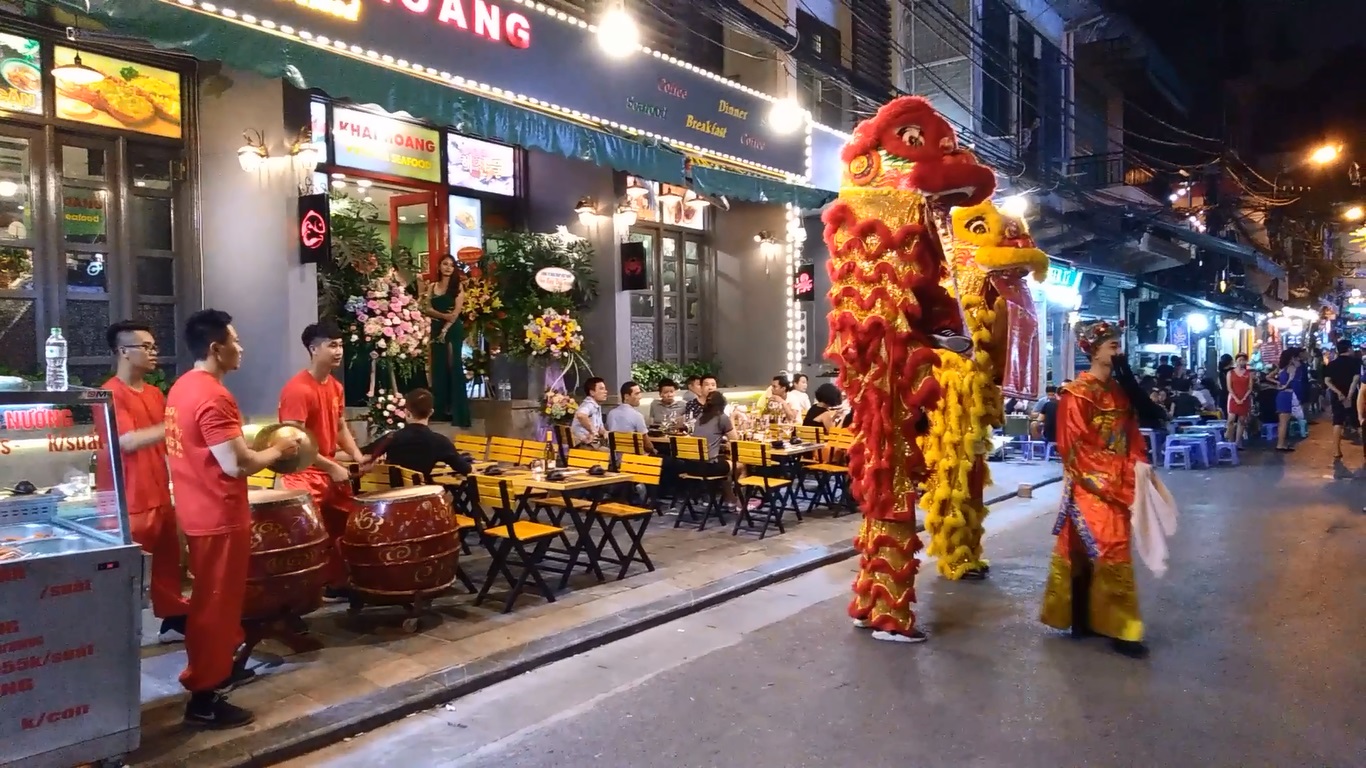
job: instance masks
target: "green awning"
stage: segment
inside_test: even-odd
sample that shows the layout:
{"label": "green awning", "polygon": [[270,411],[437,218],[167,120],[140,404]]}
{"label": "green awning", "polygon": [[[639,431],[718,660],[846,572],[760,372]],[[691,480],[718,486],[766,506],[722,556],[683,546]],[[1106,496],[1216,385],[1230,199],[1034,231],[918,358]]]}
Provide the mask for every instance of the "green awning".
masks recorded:
{"label": "green awning", "polygon": [[[685,156],[668,148],[597,130],[304,44],[156,0],[107,0],[92,9],[89,14],[115,31],[145,39],[158,48],[188,52],[200,60],[220,61],[229,67],[287,81],[299,88],[311,88],[361,104],[374,104],[390,112],[403,111],[415,117],[468,134],[588,162],[658,181],[677,184],[685,182]],[[755,202],[792,203],[807,207],[820,207],[834,195],[814,188],[734,172],[699,168],[693,175],[699,191]],[[58,0],[75,12],[86,14],[85,3]]]}

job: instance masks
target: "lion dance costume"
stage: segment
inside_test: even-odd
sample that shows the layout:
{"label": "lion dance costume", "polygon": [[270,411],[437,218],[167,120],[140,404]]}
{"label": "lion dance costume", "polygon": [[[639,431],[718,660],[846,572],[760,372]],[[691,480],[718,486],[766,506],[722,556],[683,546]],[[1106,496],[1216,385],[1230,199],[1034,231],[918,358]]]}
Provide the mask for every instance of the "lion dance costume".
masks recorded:
{"label": "lion dance costume", "polygon": [[990,480],[986,462],[991,431],[1003,422],[1003,384],[1012,397],[1037,398],[1037,324],[1026,278],[1032,272],[1041,281],[1047,272],[1048,257],[1036,247],[1023,221],[1004,215],[989,202],[951,210],[951,229],[941,225],[943,239],[952,241],[948,270],[941,284],[959,301],[973,345],[970,357],[938,349],[939,364],[935,373],[941,393],[940,405],[930,413],[930,429],[919,442],[929,472],[920,501],[930,537],[929,554],[937,557],[937,569],[946,579],[982,579],[989,568],[981,547],[987,510],[983,493]]}
{"label": "lion dance costume", "polygon": [[919,485],[926,479],[926,465],[917,441],[926,428],[926,414],[937,406],[941,388],[935,377],[937,336],[966,333],[959,305],[941,283],[947,264],[934,221],[951,205],[976,205],[994,192],[994,173],[958,147],[952,127],[921,97],[902,97],[883,106],[874,117],[858,125],[842,154],[845,169],[839,198],[823,216],[830,254],[830,342],[825,355],[839,366],[839,384],[852,403],[854,442],[850,451],[849,482],[864,519],[856,541],[861,557],[849,613],[858,625],[873,628],[878,639],[914,641],[924,637],[915,627],[914,580],[919,565],[915,513]]}

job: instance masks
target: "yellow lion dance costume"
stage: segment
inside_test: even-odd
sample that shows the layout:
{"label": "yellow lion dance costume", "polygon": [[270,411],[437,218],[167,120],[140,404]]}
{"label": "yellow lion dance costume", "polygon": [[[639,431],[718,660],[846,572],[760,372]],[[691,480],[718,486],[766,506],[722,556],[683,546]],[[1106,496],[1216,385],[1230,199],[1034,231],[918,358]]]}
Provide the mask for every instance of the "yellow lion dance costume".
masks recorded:
{"label": "yellow lion dance costume", "polygon": [[[937,570],[947,579],[981,580],[990,568],[983,556],[982,540],[987,509],[983,493],[990,480],[985,460],[992,429],[1003,424],[1002,376],[1008,366],[1024,361],[1012,360],[1010,338],[1033,337],[1037,330],[1025,277],[1031,273],[1041,281],[1047,272],[1048,258],[1033,242],[1023,221],[1005,215],[988,202],[952,209],[949,227],[941,226],[941,237],[952,243],[948,271],[941,283],[959,302],[974,346],[969,357],[938,349],[939,365],[935,373],[941,395],[939,407],[929,413],[930,430],[918,440],[929,472],[919,501],[931,539],[927,553],[937,557]],[[1010,303],[1028,308],[1015,313],[1013,328]]]}
{"label": "yellow lion dance costume", "polygon": [[926,468],[916,442],[925,429],[925,414],[935,409],[940,390],[934,376],[937,338],[966,334],[959,305],[940,282],[948,267],[934,223],[953,204],[975,205],[994,192],[994,173],[958,147],[952,127],[921,97],[903,97],[883,106],[875,116],[858,125],[842,154],[845,170],[839,198],[824,212],[825,236],[830,252],[830,342],[825,355],[840,367],[838,383],[852,404],[854,441],[850,451],[850,487],[865,520],[855,541],[861,556],[848,612],[857,626],[873,628],[876,639],[921,642],[912,608],[920,542],[914,520],[918,486],[926,480]]}

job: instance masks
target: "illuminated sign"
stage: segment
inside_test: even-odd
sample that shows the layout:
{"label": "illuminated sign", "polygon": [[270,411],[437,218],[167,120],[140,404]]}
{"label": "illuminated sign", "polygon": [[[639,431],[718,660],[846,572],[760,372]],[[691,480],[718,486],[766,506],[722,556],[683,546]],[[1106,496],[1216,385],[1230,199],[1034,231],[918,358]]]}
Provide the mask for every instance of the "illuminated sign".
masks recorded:
{"label": "illuminated sign", "polygon": [[74,426],[73,414],[70,410],[42,408],[14,408],[4,410],[2,423],[5,429],[18,430],[58,429]]}
{"label": "illuminated sign", "polygon": [[336,164],[357,169],[433,182],[441,181],[439,132],[395,119],[353,109],[334,107],[330,134],[334,142]]}
{"label": "illuminated sign", "polygon": [[514,147],[449,133],[447,137],[448,165],[448,185],[503,195],[511,196],[516,194],[515,162],[516,151]]}
{"label": "illuminated sign", "polygon": [[38,114],[43,112],[42,99],[43,92],[39,42],[33,39],[0,33],[0,110]]}
{"label": "illuminated sign", "polygon": [[[625,61],[607,57],[595,39],[595,32],[582,22],[538,3],[525,2],[518,13],[486,0],[233,0],[231,20],[328,49],[335,55],[351,55],[394,70],[443,80],[461,89],[544,108],[553,106],[623,128],[690,145],[728,160],[737,160],[800,175],[806,174],[808,130],[780,134],[767,123],[773,101],[757,92],[685,64],[640,52]],[[222,9],[196,4],[197,11],[223,18]],[[452,28],[456,34],[443,34],[441,28]],[[162,0],[179,8],[178,0]],[[471,35],[481,39],[470,45]]]}
{"label": "illuminated sign", "polygon": [[326,192],[299,196],[298,205],[299,221],[298,226],[300,263],[323,263],[330,255],[330,226],[328,197]]}
{"label": "illuminated sign", "polygon": [[814,264],[802,264],[798,269],[793,281],[793,300],[801,302],[813,302],[815,297]]}
{"label": "illuminated sign", "polygon": [[1079,286],[1081,277],[1081,272],[1076,269],[1062,266],[1050,265],[1047,272],[1046,285],[1058,286],[1075,290]]}

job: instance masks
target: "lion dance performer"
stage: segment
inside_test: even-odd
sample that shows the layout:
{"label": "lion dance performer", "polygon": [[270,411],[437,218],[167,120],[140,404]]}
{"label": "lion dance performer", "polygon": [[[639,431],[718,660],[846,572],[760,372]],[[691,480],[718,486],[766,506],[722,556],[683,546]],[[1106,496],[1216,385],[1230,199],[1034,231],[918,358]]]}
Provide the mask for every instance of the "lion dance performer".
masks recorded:
{"label": "lion dance performer", "polygon": [[930,413],[930,430],[919,439],[929,473],[920,502],[931,537],[927,552],[937,558],[937,570],[947,579],[981,580],[990,568],[983,556],[982,540],[986,515],[985,488],[990,481],[986,463],[991,430],[1003,422],[1003,385],[1012,397],[1037,398],[1036,356],[1038,327],[1026,278],[1031,271],[1041,281],[1047,272],[1048,257],[1036,247],[1023,221],[1003,214],[989,202],[951,210],[951,229],[940,234],[952,243],[947,273],[941,283],[959,302],[973,343],[970,357],[939,349],[939,365],[935,373],[942,394],[939,406]]}
{"label": "lion dance performer", "polygon": [[1077,326],[1077,344],[1090,358],[1092,368],[1064,387],[1059,402],[1057,438],[1064,469],[1064,494],[1054,530],[1056,538],[1041,614],[1042,623],[1060,629],[1070,629],[1076,638],[1094,633],[1110,637],[1116,651],[1132,657],[1146,656],[1131,554],[1131,507],[1135,498],[1139,465],[1149,463],[1139,422],[1150,418],[1155,407],[1141,390],[1120,348],[1121,326],[1105,321],[1097,321]]}
{"label": "lion dance performer", "polygon": [[919,548],[915,517],[917,490],[927,471],[916,440],[925,427],[925,415],[938,401],[939,387],[933,376],[937,347],[967,342],[960,308],[940,283],[946,264],[933,224],[934,206],[973,205],[991,196],[995,175],[959,149],[952,127],[921,97],[902,97],[883,106],[876,116],[858,125],[842,154],[845,170],[840,196],[824,214],[825,237],[831,253],[830,342],[825,355],[840,366],[839,383],[852,404],[854,440],[850,453],[850,483],[865,520],[855,542],[862,556],[849,613],[857,625],[872,628],[877,639],[907,642],[924,641],[912,609]]}

